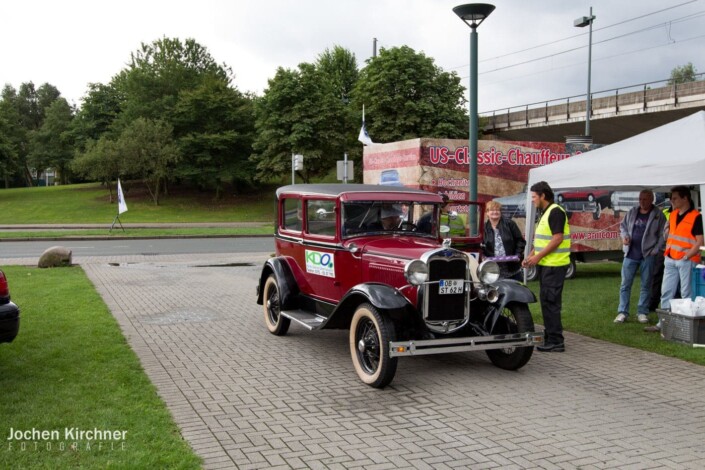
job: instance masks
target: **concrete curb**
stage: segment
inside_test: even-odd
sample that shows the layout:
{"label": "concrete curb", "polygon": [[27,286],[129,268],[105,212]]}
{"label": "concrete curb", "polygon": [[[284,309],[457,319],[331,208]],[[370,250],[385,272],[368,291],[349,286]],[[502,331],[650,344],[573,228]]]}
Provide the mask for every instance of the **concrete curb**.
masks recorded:
{"label": "concrete curb", "polygon": [[0,243],[9,242],[45,241],[73,241],[96,240],[127,240],[150,239],[183,239],[206,238],[254,238],[273,237],[273,234],[244,234],[242,235],[175,235],[153,236],[136,236],[132,237],[124,236],[78,236],[56,237],[29,237],[6,239],[0,239]]}
{"label": "concrete curb", "polygon": [[[273,227],[271,234],[199,234],[139,236],[103,235],[74,235],[68,236],[0,238],[0,242],[27,241],[57,241],[108,240],[143,239],[174,239],[197,238],[228,238],[251,237],[273,237]],[[215,222],[211,223],[141,223],[121,224],[126,229],[164,229],[187,228],[250,228],[267,227],[270,223],[262,222]],[[15,224],[0,225],[0,232],[31,231],[90,230],[101,229],[110,230],[111,226],[104,224],[29,224],[25,225]],[[117,233],[121,232],[120,227],[111,229]]]}

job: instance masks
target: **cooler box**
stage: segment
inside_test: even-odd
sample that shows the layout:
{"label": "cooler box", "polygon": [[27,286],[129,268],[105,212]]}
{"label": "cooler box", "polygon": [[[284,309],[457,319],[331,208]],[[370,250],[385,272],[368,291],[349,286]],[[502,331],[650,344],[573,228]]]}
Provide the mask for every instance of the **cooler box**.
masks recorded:
{"label": "cooler box", "polygon": [[705,265],[700,264],[693,268],[691,275],[691,297],[694,301],[697,296],[705,297]]}
{"label": "cooler box", "polygon": [[671,312],[667,310],[657,309],[658,318],[661,323],[661,335],[664,339],[676,342],[691,344],[705,344],[705,316],[694,317]]}

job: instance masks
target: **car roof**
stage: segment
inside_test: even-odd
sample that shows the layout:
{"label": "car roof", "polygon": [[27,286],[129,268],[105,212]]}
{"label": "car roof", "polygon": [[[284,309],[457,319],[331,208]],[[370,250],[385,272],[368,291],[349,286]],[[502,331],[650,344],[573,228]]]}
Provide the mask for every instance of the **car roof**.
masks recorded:
{"label": "car roof", "polygon": [[409,188],[401,186],[394,186],[363,184],[296,184],[279,187],[276,192],[277,198],[284,194],[322,195],[339,197],[345,200],[363,200],[372,198],[376,199],[393,200],[396,196],[401,199],[418,200],[429,202],[442,202],[442,198],[438,194],[418,189]]}

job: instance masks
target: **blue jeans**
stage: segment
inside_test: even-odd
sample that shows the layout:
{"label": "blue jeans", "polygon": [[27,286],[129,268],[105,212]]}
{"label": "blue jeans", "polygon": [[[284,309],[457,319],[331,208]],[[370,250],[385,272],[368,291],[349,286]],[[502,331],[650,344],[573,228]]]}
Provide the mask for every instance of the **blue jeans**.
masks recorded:
{"label": "blue jeans", "polygon": [[648,256],[638,261],[625,257],[622,264],[622,280],[620,288],[620,300],[618,309],[618,313],[623,313],[628,316],[629,315],[631,291],[636,274],[638,268],[640,271],[641,285],[637,313],[648,315],[650,298],[651,282],[652,276],[654,269],[656,256]]}
{"label": "blue jeans", "polygon": [[691,277],[692,269],[696,264],[687,259],[676,260],[666,257],[664,261],[664,271],[662,284],[661,309],[670,309],[670,302],[674,297],[677,291],[680,282],[680,288],[681,298],[686,299],[691,297]]}

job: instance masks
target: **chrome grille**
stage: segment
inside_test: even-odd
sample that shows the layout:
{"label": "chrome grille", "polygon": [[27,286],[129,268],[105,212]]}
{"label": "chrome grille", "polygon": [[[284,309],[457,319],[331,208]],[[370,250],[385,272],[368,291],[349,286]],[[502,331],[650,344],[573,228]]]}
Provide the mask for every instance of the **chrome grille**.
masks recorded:
{"label": "chrome grille", "polygon": [[427,322],[455,322],[462,321],[468,317],[467,306],[467,289],[463,294],[445,295],[440,295],[438,281],[448,279],[467,279],[467,260],[464,255],[454,250],[442,250],[426,259],[429,270],[429,282],[426,286],[424,304],[424,317]]}

